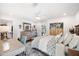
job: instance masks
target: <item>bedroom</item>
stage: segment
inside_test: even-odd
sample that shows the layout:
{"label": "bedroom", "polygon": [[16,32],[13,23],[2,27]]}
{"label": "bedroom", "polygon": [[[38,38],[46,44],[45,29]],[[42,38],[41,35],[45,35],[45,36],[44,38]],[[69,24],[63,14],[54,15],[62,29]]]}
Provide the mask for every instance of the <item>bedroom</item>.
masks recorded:
{"label": "bedroom", "polygon": [[[0,37],[1,41],[0,39],[1,44],[0,49],[1,47],[0,54],[1,55],[5,56],[6,55],[11,56],[9,55],[14,56],[14,55],[21,56],[48,56],[46,55],[53,56],[60,56],[75,55],[79,55],[79,48],[78,41],[79,35],[78,37],[79,33],[79,3],[0,3],[0,23],[1,27],[0,25],[1,31],[0,29],[1,35],[1,39]],[[10,38],[12,40],[5,40],[7,39],[6,37]],[[8,33],[12,33],[10,34],[8,36]],[[7,26],[4,25],[7,24]],[[16,51],[14,50],[15,48],[16,50]],[[13,30],[12,28],[13,26]],[[11,28],[8,28],[9,27]],[[22,48],[19,48],[20,47]]]}

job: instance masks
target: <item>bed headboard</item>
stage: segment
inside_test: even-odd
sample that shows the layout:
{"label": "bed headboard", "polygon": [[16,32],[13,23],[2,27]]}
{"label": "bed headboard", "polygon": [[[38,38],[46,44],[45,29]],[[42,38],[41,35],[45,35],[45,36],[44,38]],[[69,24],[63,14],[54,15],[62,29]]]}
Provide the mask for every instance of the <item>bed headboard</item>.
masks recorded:
{"label": "bed headboard", "polygon": [[63,23],[50,23],[50,32],[49,30],[50,34],[50,35],[54,35],[55,36],[61,33],[63,34]]}

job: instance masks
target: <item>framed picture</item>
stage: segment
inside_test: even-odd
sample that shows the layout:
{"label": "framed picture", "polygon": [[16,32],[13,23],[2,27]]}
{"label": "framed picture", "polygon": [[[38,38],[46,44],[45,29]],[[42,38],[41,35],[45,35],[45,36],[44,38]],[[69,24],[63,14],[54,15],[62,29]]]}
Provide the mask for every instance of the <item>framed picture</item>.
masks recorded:
{"label": "framed picture", "polygon": [[40,26],[42,27],[42,31],[41,34],[42,36],[46,34],[46,26],[44,25]]}
{"label": "framed picture", "polygon": [[61,33],[63,33],[63,23],[61,22],[59,23],[50,23],[50,35],[57,35]]}
{"label": "framed picture", "polygon": [[31,29],[31,24],[29,23],[23,23],[23,30],[28,31],[32,30]]}

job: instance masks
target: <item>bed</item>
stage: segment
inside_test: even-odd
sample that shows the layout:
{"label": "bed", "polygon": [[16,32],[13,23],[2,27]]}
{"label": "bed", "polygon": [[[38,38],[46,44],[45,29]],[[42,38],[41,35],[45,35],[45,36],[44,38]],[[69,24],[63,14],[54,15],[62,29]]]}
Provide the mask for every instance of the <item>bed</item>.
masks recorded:
{"label": "bed", "polygon": [[[63,38],[63,36],[61,36],[61,34],[58,35],[56,36],[40,36],[40,37],[36,37],[36,38],[34,38],[34,40],[32,42],[31,47],[39,50],[49,55],[49,56],[57,56],[58,55],[58,56],[63,56],[64,55],[64,51],[65,49],[64,49],[64,46],[61,44],[60,43],[57,43],[59,40]],[[60,51],[61,49],[62,51]],[[62,48],[62,49],[61,48]]]}
{"label": "bed", "polygon": [[[63,41],[64,39],[63,39],[64,38],[64,35],[63,35],[63,23],[60,22],[59,23],[50,23],[49,35],[48,36],[40,36],[40,37],[36,37],[36,38],[34,38],[34,40],[32,42],[31,46],[32,46],[32,48],[36,48],[36,49],[39,49],[40,51],[45,52],[47,54],[51,56],[57,56],[57,55],[60,56],[60,55],[62,56],[62,55],[64,55],[64,45],[60,43]],[[60,51],[61,49],[62,51]],[[62,48],[62,49],[61,48]]]}

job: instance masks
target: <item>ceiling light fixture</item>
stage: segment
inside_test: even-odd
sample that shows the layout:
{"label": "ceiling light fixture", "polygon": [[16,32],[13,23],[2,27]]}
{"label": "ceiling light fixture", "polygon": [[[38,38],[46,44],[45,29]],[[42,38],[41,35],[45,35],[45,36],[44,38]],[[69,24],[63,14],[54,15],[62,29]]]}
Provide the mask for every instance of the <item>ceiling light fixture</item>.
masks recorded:
{"label": "ceiling light fixture", "polygon": [[36,16],[38,17],[34,17],[38,20],[40,20],[40,17]]}
{"label": "ceiling light fixture", "polygon": [[66,14],[68,13],[64,13],[64,16],[68,15]]}
{"label": "ceiling light fixture", "polygon": [[38,4],[39,3],[33,3],[33,5],[35,8]]}

